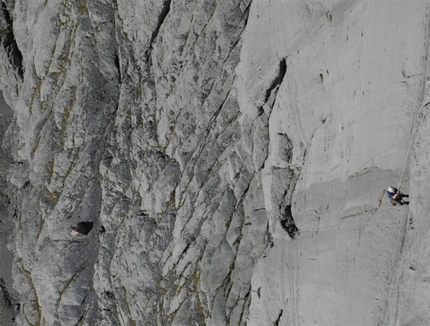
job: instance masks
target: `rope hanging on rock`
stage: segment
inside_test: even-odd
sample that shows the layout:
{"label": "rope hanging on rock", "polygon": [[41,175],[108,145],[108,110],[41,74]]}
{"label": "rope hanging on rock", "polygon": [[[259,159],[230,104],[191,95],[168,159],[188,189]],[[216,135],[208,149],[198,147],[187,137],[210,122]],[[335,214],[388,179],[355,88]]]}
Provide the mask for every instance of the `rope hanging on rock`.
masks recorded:
{"label": "rope hanging on rock", "polygon": [[371,161],[373,165],[373,161],[372,160],[376,157],[392,148],[400,144],[409,140],[409,138],[406,138],[388,147],[376,154],[371,157],[363,164],[353,173],[353,175],[357,174],[357,173]]}
{"label": "rope hanging on rock", "polygon": [[[418,110],[412,121],[412,133],[409,139],[409,143],[405,160],[405,163],[399,178],[398,185],[398,190],[400,191],[402,184],[402,180],[406,169],[410,154],[412,143],[414,141],[417,128],[414,127],[417,119],[423,108],[430,104],[430,101],[425,102]],[[369,162],[375,157],[395,146],[401,143],[406,141],[408,139],[405,139],[387,148],[373,156],[355,171],[354,174],[358,172]],[[310,229],[300,230],[299,229],[298,234],[308,232],[317,232],[323,229],[330,229],[335,228],[339,226],[339,224],[331,226],[319,227]]]}
{"label": "rope hanging on rock", "polygon": [[402,185],[402,181],[408,162],[410,154],[411,147],[412,143],[415,138],[415,136],[414,134],[417,129],[418,128],[414,128],[415,124],[415,122],[417,119],[422,109],[428,105],[429,103],[430,105],[430,101],[428,101],[420,107],[417,112],[412,121],[412,135],[411,135],[405,160],[405,163],[400,176],[398,183],[398,190],[400,191]]}

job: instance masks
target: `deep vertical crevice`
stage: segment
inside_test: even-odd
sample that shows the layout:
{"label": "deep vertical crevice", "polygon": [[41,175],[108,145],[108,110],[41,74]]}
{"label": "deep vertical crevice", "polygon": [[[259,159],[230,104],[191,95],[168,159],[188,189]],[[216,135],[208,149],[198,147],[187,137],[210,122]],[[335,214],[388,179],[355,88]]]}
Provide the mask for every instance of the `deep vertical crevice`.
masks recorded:
{"label": "deep vertical crevice", "polygon": [[281,309],[277,319],[274,324],[274,326],[279,326],[280,320],[283,314],[283,311],[285,310]]}
{"label": "deep vertical crevice", "polygon": [[287,70],[286,59],[287,58],[284,58],[280,61],[279,66],[279,72],[275,79],[273,80],[271,85],[270,86],[266,91],[265,98],[265,102],[267,102],[273,90],[282,83],[282,82]]}
{"label": "deep vertical crevice", "polygon": [[118,74],[118,83],[121,84],[122,82],[122,77],[120,61],[118,53],[117,53],[114,58],[115,67],[117,68]]}
{"label": "deep vertical crevice", "polygon": [[283,229],[287,232],[291,239],[293,239],[299,234],[299,230],[296,225],[293,216],[292,217],[291,205],[286,205],[281,214],[281,217],[280,222]]}
{"label": "deep vertical crevice", "polygon": [[156,29],[154,31],[151,36],[150,43],[151,48],[152,46],[152,44],[157,36],[162,25],[169,12],[170,12],[171,0],[166,0],[163,5],[163,8],[160,13]]}
{"label": "deep vertical crevice", "polygon": [[18,76],[22,81],[24,74],[23,63],[22,65],[23,59],[22,54],[17,45],[13,31],[13,21],[7,8],[5,3],[3,1],[0,11],[0,16],[6,24],[4,28],[0,30],[0,41],[2,46],[6,52],[10,63],[15,69]]}
{"label": "deep vertical crevice", "polygon": [[279,70],[278,74],[272,82],[269,88],[266,90],[263,105],[259,107],[258,112],[259,116],[263,114],[264,112],[263,106],[267,103],[272,94],[273,91],[277,92],[279,88],[279,87],[283,80],[287,71],[287,69],[286,58],[284,58],[280,61],[279,66]]}
{"label": "deep vertical crevice", "polygon": [[153,47],[153,44],[159,33],[161,27],[170,11],[171,5],[171,0],[166,0],[163,5],[163,7],[159,15],[157,25],[150,37],[149,46],[148,50],[146,52],[146,56],[148,60],[151,51]]}

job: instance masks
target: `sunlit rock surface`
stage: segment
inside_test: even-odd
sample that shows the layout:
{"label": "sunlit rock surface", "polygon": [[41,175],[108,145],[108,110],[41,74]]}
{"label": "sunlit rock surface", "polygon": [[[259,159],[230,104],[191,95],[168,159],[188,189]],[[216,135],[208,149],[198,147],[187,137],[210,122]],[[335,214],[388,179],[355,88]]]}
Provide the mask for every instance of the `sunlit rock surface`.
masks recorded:
{"label": "sunlit rock surface", "polygon": [[[2,242],[9,250],[1,252],[2,293],[7,293],[2,317],[21,325],[427,325],[430,319],[428,211],[430,141],[427,104],[429,0],[295,1],[278,0],[190,1],[22,1],[2,0],[0,15],[0,86],[7,104],[0,102],[2,153],[0,162]],[[391,206],[383,191],[391,184],[410,194],[410,206]],[[72,235],[70,226],[93,222],[87,234]]]}

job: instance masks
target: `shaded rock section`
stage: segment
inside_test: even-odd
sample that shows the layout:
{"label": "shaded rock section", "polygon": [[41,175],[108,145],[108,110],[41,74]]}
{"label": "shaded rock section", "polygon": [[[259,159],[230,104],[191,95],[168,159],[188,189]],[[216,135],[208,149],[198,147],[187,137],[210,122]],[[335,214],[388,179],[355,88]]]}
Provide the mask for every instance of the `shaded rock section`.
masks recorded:
{"label": "shaded rock section", "polygon": [[70,227],[70,232],[72,236],[76,237],[80,237],[88,235],[88,233],[92,230],[94,222],[81,222],[77,224]]}
{"label": "shaded rock section", "polygon": [[279,66],[279,71],[277,76],[276,77],[272,82],[270,86],[266,91],[264,98],[264,104],[259,109],[259,113],[257,114],[261,115],[264,111],[263,107],[268,101],[273,91],[277,92],[279,88],[279,87],[282,82],[287,71],[287,69],[286,58],[284,58],[280,61]]}
{"label": "shaded rock section", "polygon": [[[425,254],[425,200],[416,193],[428,193],[426,185],[417,183],[417,176],[426,174],[428,127],[421,125],[422,144],[407,161],[418,165],[411,178],[411,205],[394,208],[382,201],[381,190],[401,173],[398,158],[408,156],[404,140],[409,137],[414,109],[422,99],[428,73],[422,74],[428,55],[426,2],[332,1],[203,0],[89,1],[1,2],[0,86],[13,113],[2,126],[4,132],[1,178],[2,185],[1,212],[11,229],[9,261],[13,258],[13,277],[18,295],[13,292],[11,280],[3,276],[7,303],[16,297],[21,307],[15,316],[17,325],[242,325],[323,325],[412,323],[424,320],[428,312],[417,313],[416,307],[427,307],[428,291],[414,297],[397,295],[409,286],[419,289],[428,281]],[[69,235],[72,224],[83,237],[78,241]],[[406,169],[403,188],[407,191],[409,174]],[[410,250],[410,262],[402,255]]]}
{"label": "shaded rock section", "polygon": [[280,222],[283,229],[287,232],[291,239],[293,239],[298,235],[300,234],[298,229],[293,218],[291,210],[291,206],[287,206],[282,210]]}
{"label": "shaded rock section", "polygon": [[9,325],[14,321],[15,317],[19,310],[19,299],[18,294],[13,287],[12,270],[14,256],[13,245],[13,231],[16,221],[16,216],[13,211],[13,205],[10,204],[13,196],[10,192],[10,186],[8,183],[8,172],[13,160],[12,159],[10,149],[5,141],[8,127],[13,127],[13,112],[4,100],[2,92],[0,90],[0,245],[0,293],[0,324]]}
{"label": "shaded rock section", "polygon": [[11,13],[7,7],[6,2],[2,2],[0,8],[0,42],[6,53],[10,64],[15,70],[18,78],[22,80],[24,75],[23,60],[22,54],[17,44],[13,31],[13,21],[11,17]]}

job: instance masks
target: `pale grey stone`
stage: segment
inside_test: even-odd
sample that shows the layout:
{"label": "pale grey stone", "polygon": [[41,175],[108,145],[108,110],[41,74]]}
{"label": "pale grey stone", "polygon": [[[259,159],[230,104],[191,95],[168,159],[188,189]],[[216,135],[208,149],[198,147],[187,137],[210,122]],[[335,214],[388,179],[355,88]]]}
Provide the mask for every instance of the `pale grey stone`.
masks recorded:
{"label": "pale grey stone", "polygon": [[[429,159],[428,92],[428,1],[272,1],[268,0],[198,1],[157,0],[147,1],[2,1],[0,9],[0,138],[0,203],[2,252],[0,304],[6,310],[1,318],[22,325],[368,325],[424,324],[429,320],[428,229],[428,163]],[[385,197],[385,188],[391,184],[411,194],[409,206],[392,207]],[[84,222],[93,222],[93,229],[83,237],[72,237],[69,227]]]}

